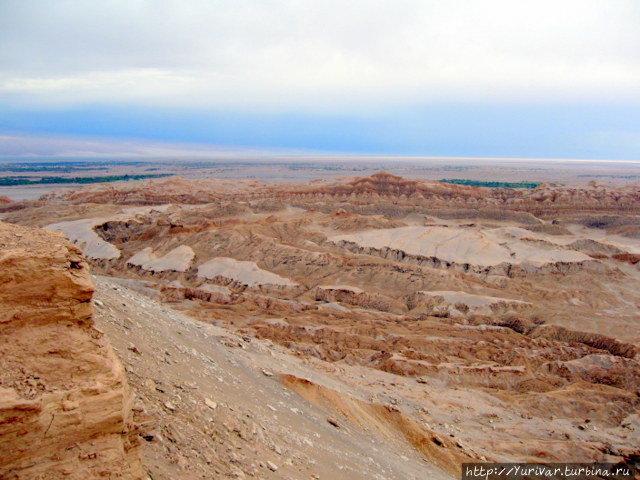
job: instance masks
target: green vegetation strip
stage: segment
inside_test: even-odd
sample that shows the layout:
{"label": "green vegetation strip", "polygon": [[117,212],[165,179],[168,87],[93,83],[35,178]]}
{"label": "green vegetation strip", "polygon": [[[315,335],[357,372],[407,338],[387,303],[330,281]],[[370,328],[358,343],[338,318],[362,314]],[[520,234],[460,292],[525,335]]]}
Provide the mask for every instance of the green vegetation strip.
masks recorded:
{"label": "green vegetation strip", "polygon": [[83,177],[43,177],[37,180],[33,180],[23,177],[0,177],[0,186],[38,185],[41,184],[85,184],[102,183],[120,181],[136,180],[152,178],[157,178],[170,176],[173,174],[142,174],[138,175],[119,175],[105,176]]}
{"label": "green vegetation strip", "polygon": [[488,181],[481,181],[465,179],[441,179],[440,182],[445,183],[461,185],[484,187],[497,188],[526,188],[531,189],[535,188],[540,185],[540,183],[532,182],[510,182]]}

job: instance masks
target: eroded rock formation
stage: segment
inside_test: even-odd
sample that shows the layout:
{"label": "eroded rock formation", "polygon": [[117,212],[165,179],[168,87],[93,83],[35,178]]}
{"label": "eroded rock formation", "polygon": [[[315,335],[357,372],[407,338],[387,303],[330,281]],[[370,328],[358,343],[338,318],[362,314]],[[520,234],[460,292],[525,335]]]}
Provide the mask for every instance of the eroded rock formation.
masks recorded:
{"label": "eroded rock formation", "polygon": [[[638,185],[612,188],[589,185],[581,187],[543,186],[529,190],[480,188],[410,180],[383,173],[364,178],[346,178],[300,184],[171,179],[85,188],[44,197],[52,204],[26,208],[3,216],[9,222],[46,225],[61,230],[84,251],[97,274],[118,277],[118,282],[203,321],[193,332],[212,325],[238,335],[240,340],[221,340],[223,347],[247,353],[251,348],[280,349],[314,367],[305,375],[290,371],[299,381],[284,383],[306,399],[319,395],[326,400],[316,405],[342,425],[363,426],[371,432],[380,430],[412,446],[430,463],[438,463],[443,449],[479,460],[542,461],[626,461],[638,456],[640,365],[638,319],[640,266]],[[195,356],[181,327],[174,345],[164,346],[165,338],[158,338],[154,354],[161,368],[145,364],[149,350],[128,350],[132,379],[158,399],[157,414],[177,416],[199,393],[181,379],[190,369],[179,370],[176,383],[165,380],[159,391],[138,369],[141,365],[153,372],[176,366],[175,351]],[[133,296],[119,297],[119,289],[110,287],[111,307],[98,309],[105,320],[125,324],[121,340],[127,345],[135,335]],[[197,461],[187,440],[168,429],[170,443],[155,445],[173,463],[175,447],[185,449],[185,468]],[[161,315],[156,312],[137,342],[146,347]],[[111,313],[126,301],[127,322],[116,322]],[[259,377],[274,378],[282,372],[279,361]],[[337,378],[318,382],[317,371],[329,372]],[[208,394],[218,405],[224,388]],[[443,468],[457,464],[462,457],[454,456]],[[178,329],[168,319],[168,332]]]}
{"label": "eroded rock formation", "polygon": [[132,421],[131,411],[132,399],[123,368],[106,338],[93,327],[91,302],[93,287],[85,260],[79,248],[69,243],[60,233],[0,223],[0,478],[7,479],[142,479],[136,428]]}
{"label": "eroded rock formation", "polygon": [[[343,178],[305,184],[285,183],[266,183],[252,180],[238,181],[211,179],[188,180],[180,177],[115,184],[102,184],[92,185],[68,192],[53,192],[42,197],[42,201],[78,204],[91,202],[136,205],[148,205],[172,203],[191,204],[203,204],[226,201],[256,201],[265,199],[304,204],[333,200],[345,201],[355,206],[369,207],[384,204],[399,212],[403,209],[398,207],[447,209],[456,208],[491,209],[495,212],[502,212],[506,209],[519,212],[528,212],[537,215],[584,212],[637,212],[640,198],[640,186],[634,185],[612,188],[597,184],[591,184],[581,187],[574,187],[543,184],[534,189],[487,188],[449,184],[433,181],[413,180],[382,172],[367,177]],[[388,205],[392,199],[393,205]]]}

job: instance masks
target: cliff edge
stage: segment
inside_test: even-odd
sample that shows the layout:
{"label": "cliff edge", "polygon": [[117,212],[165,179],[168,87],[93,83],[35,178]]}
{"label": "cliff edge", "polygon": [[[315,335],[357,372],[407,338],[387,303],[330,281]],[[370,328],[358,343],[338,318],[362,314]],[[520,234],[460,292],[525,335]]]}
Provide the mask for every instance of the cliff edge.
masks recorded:
{"label": "cliff edge", "polygon": [[109,343],[93,325],[91,300],[94,289],[84,257],[79,249],[64,239],[62,234],[47,230],[21,227],[0,222],[0,479],[90,479],[94,478],[143,479],[139,454],[138,437],[131,410],[133,400],[122,366]]}

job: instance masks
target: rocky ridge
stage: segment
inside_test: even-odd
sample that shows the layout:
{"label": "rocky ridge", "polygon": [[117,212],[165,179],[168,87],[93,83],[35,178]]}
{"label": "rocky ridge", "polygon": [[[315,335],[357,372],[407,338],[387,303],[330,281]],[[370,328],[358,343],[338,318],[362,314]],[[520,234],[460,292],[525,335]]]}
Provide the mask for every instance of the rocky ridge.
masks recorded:
{"label": "rocky ridge", "polygon": [[44,195],[42,202],[99,203],[138,205],[155,205],[168,203],[201,204],[224,201],[251,201],[268,198],[277,198],[290,203],[307,203],[329,199],[347,201],[355,204],[366,205],[387,203],[392,198],[395,205],[435,208],[507,208],[514,211],[529,212],[537,215],[599,211],[640,211],[640,185],[634,185],[612,188],[594,183],[581,187],[568,187],[543,184],[534,189],[487,188],[456,185],[430,181],[411,180],[384,172],[380,172],[368,177],[342,178],[306,184],[270,184],[257,181],[232,181],[216,179],[188,180],[180,177],[158,180],[102,185],[93,185],[69,192],[60,192]]}
{"label": "rocky ridge", "polygon": [[0,344],[1,367],[0,372],[0,477],[4,479],[83,479],[104,477],[131,480],[143,478],[139,454],[139,442],[137,428],[132,419],[132,397],[123,368],[105,336],[93,326],[91,300],[94,288],[89,275],[89,268],[79,248],[69,243],[60,233],[0,223],[0,334],[3,340]]}

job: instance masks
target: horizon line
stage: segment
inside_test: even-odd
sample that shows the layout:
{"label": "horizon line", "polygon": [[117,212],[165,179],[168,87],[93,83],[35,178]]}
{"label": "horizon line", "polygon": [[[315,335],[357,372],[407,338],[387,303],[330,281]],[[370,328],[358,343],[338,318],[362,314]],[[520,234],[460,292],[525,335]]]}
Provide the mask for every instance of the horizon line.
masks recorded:
{"label": "horizon line", "polygon": [[[79,161],[84,160],[107,161],[111,158],[114,162],[127,160],[148,161],[183,161],[188,162],[209,160],[213,163],[228,160],[248,160],[261,163],[283,159],[301,161],[324,161],[328,160],[359,161],[370,161],[374,162],[383,160],[406,161],[478,161],[517,162],[538,162],[605,163],[636,164],[640,165],[640,160],[613,159],[574,158],[552,157],[516,157],[482,156],[440,156],[418,155],[376,154],[324,153],[291,153],[257,152],[231,152],[187,154],[183,153],[159,155],[147,154],[112,154],[102,153],[41,155],[33,154],[12,155],[0,154],[0,161],[20,160],[65,161]],[[255,158],[257,156],[265,158]]]}

